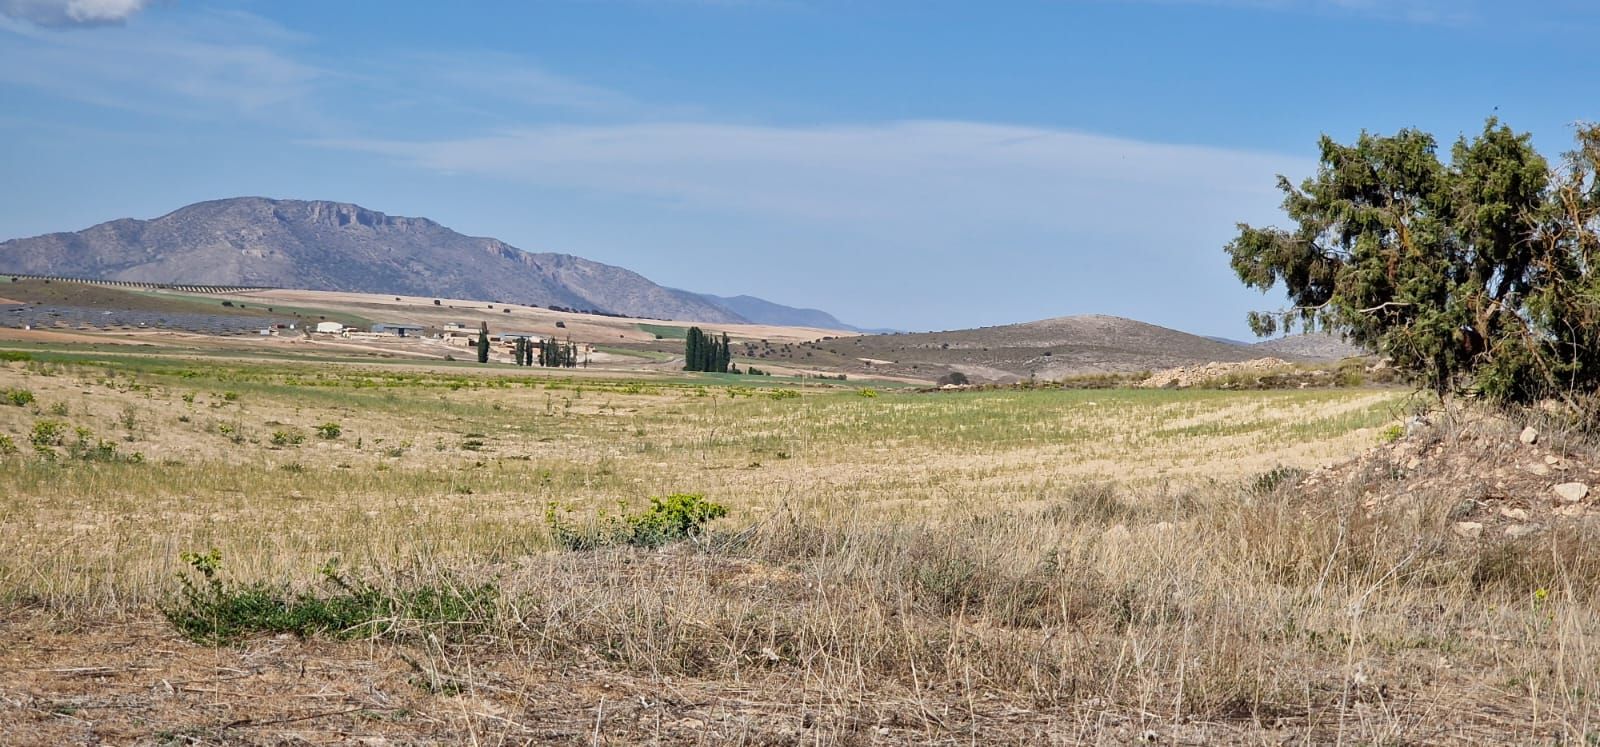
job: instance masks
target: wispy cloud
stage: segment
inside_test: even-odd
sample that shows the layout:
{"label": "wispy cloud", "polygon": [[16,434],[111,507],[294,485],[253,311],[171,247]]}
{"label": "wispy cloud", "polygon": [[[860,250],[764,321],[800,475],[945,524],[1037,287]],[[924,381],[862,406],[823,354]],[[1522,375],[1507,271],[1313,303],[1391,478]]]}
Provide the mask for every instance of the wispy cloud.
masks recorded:
{"label": "wispy cloud", "polygon": [[478,122],[518,122],[564,114],[591,117],[638,115],[648,108],[630,96],[555,73],[515,54],[479,51],[411,53],[372,58],[327,56],[316,39],[256,15],[235,11],[209,11],[147,18],[129,27],[87,27],[75,33],[65,33],[0,14],[0,83],[23,87],[71,101],[177,119],[240,119],[308,133],[326,133],[346,118],[370,120],[373,109],[468,113]]}
{"label": "wispy cloud", "polygon": [[148,5],[148,0],[0,0],[0,14],[47,27],[62,28],[116,24],[122,23]]}
{"label": "wispy cloud", "polygon": [[1203,5],[1271,11],[1349,15],[1422,24],[1459,24],[1479,19],[1481,10],[1475,0],[1115,0],[1119,2],[1135,2],[1170,5]]}
{"label": "wispy cloud", "polygon": [[139,29],[95,28],[71,34],[52,33],[0,18],[0,82],[32,88],[65,99],[145,113],[197,116],[218,105],[228,112],[248,112],[302,105],[323,71],[299,61],[282,48],[296,40],[296,34],[260,17],[242,13],[207,14],[181,21],[161,21],[144,24]]}
{"label": "wispy cloud", "polygon": [[674,202],[696,210],[737,211],[848,227],[864,234],[891,234],[943,240],[953,234],[1042,229],[1104,235],[1141,233],[1155,240],[1178,238],[1199,224],[1232,225],[1240,202],[1271,206],[1274,173],[1305,173],[1309,165],[1298,159],[1244,151],[1155,143],[1054,129],[972,122],[911,121],[857,126],[787,127],[700,123],[530,127],[479,137],[435,141],[321,140],[321,146],[379,154],[432,171],[477,175],[543,186]]}

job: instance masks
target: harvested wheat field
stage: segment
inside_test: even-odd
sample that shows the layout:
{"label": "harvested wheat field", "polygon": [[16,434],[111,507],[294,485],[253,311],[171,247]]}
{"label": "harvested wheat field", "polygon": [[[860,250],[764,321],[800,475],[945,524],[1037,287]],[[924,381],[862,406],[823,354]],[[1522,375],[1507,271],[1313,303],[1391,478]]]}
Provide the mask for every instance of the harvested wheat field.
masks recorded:
{"label": "harvested wheat field", "polygon": [[[1583,743],[1599,736],[1600,632],[1589,496],[1570,501],[1551,486],[1589,479],[1595,446],[1549,422],[1529,444],[1517,424],[1459,413],[1400,426],[1423,401],[1398,390],[1196,391],[1156,390],[909,392],[766,379],[759,388],[710,377],[564,378],[497,366],[484,371],[37,352],[0,366],[0,729],[11,744],[584,744]],[[1502,469],[1493,480],[1442,479],[1448,469]]]}

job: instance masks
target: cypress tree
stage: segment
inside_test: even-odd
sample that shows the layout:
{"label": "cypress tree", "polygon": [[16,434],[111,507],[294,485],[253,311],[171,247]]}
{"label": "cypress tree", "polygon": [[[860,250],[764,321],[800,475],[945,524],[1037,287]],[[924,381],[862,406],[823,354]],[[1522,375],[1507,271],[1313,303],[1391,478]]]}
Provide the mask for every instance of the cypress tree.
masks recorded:
{"label": "cypress tree", "polygon": [[723,333],[720,344],[717,365],[717,371],[724,373],[728,372],[731,361],[731,346],[729,338],[727,334]]}
{"label": "cypress tree", "polygon": [[478,361],[480,364],[488,362],[490,348],[488,327],[486,322],[480,323],[480,331],[477,343],[477,349]]}
{"label": "cypress tree", "polygon": [[697,327],[691,327],[688,331],[685,338],[685,364],[684,369],[688,371],[702,371],[700,354],[701,340],[701,330]]}

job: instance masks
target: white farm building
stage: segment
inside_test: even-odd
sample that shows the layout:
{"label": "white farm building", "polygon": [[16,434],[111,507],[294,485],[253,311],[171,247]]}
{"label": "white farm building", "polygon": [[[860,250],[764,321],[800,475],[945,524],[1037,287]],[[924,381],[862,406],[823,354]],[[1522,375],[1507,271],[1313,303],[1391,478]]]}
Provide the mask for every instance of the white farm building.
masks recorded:
{"label": "white farm building", "polygon": [[344,325],[337,322],[320,322],[315,325],[314,331],[317,333],[330,334],[341,334],[344,330]]}

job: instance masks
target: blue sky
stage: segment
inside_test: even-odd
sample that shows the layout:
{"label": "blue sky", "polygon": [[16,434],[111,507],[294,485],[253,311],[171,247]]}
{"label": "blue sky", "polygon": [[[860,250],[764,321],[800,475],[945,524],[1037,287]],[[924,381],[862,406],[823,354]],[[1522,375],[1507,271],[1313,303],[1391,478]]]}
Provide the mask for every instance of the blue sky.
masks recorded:
{"label": "blue sky", "polygon": [[1600,12],[1577,0],[1517,3],[1434,0],[852,0],[535,0],[512,3],[70,0],[0,0],[0,238],[78,229],[116,217],[153,217],[198,200],[244,195],[348,201],[393,214],[427,216],[463,233],[498,237],[527,250],[566,252],[634,269],[665,285],[823,308],[852,323],[914,330],[969,327],[1080,313],[1113,313],[1204,334],[1247,337],[1244,312],[1281,303],[1239,287],[1221,250],[1237,221],[1278,222],[1275,174],[1302,179],[1313,170],[1316,138],[1420,126],[1447,143],[1497,114],[1554,156],[1569,145],[1573,122],[1600,119],[1600,63],[1590,51]]}

